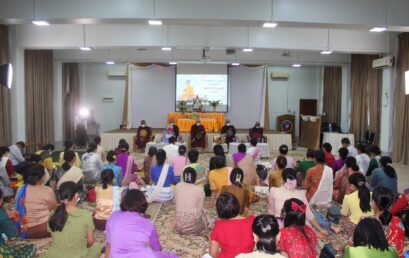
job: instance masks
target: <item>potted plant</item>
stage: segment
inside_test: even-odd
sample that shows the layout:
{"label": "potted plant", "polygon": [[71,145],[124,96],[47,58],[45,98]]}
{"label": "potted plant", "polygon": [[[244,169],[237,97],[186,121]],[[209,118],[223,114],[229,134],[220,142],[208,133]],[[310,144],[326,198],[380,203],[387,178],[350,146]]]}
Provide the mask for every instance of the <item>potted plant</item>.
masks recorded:
{"label": "potted plant", "polygon": [[213,112],[217,112],[216,111],[217,106],[220,104],[220,101],[218,100],[214,101],[209,101],[209,103],[213,108]]}
{"label": "potted plant", "polygon": [[183,100],[179,100],[181,101],[177,101],[177,107],[179,111],[183,114],[186,112],[187,108],[187,101]]}

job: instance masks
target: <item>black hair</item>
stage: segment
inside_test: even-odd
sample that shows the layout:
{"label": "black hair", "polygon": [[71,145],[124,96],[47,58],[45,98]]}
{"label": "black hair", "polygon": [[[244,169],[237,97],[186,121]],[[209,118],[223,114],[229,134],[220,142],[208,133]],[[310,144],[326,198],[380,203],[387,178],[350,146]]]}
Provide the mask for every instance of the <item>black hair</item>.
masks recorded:
{"label": "black hair", "polygon": [[180,145],[178,148],[178,152],[180,156],[185,155],[185,154],[187,150],[186,146],[184,145]]}
{"label": "black hair", "polygon": [[375,203],[379,210],[379,211],[383,211],[382,212],[379,217],[380,222],[381,221],[382,225],[387,226],[390,222],[392,218],[392,216],[389,210],[393,202],[394,198],[393,193],[390,189],[383,187],[378,187],[376,188],[375,188],[372,195],[374,203]]}
{"label": "black hair", "polygon": [[348,156],[345,160],[345,164],[347,168],[352,168],[353,171],[359,171],[359,166],[357,164],[356,158],[351,156]]}
{"label": "black hair", "polygon": [[378,146],[374,145],[372,145],[371,147],[370,145],[369,152],[370,153],[372,153],[376,155],[376,156],[381,155],[381,150]]}
{"label": "black hair", "polygon": [[176,138],[173,136],[168,139],[169,143],[170,144],[174,144],[176,142]]}
{"label": "black hair", "polygon": [[350,145],[350,141],[349,138],[342,138],[341,143],[344,144]]}
{"label": "black hair", "polygon": [[214,164],[216,168],[217,169],[218,169],[222,168],[226,166],[226,158],[223,156],[218,155],[214,157]]}
{"label": "black hair", "polygon": [[157,165],[161,166],[164,165],[166,158],[166,152],[163,150],[161,149],[157,151],[156,155]]}
{"label": "black hair", "polygon": [[135,189],[131,189],[133,190],[129,190],[123,198],[120,205],[122,211],[128,211],[135,212],[143,214],[145,213],[148,207],[148,203],[146,199],[145,194],[139,190]]}
{"label": "black hair", "polygon": [[43,165],[38,165],[35,165],[29,168],[27,178],[27,183],[30,185],[36,185],[38,181],[42,179],[42,178],[45,174],[45,169]]}
{"label": "black hair", "polygon": [[240,168],[235,168],[231,171],[230,178],[230,182],[234,185],[241,187],[242,187],[242,183],[244,178],[244,174],[242,169]]}
{"label": "black hair", "polygon": [[119,146],[121,152],[127,152],[129,149],[129,144],[126,142],[122,142]]}
{"label": "black hair", "polygon": [[310,149],[308,149],[306,155],[307,158],[315,158],[314,154],[314,150]]}
{"label": "black hair", "polygon": [[240,212],[240,205],[238,200],[232,193],[228,192],[224,192],[219,195],[219,196],[216,203],[216,207],[217,213],[219,218],[224,219],[230,219],[236,217]]}
{"label": "black hair", "polygon": [[366,181],[364,175],[360,173],[355,173],[350,176],[349,177],[349,183],[355,186],[358,190],[358,196],[360,200],[359,206],[363,213],[372,211],[371,210],[370,199],[370,192],[366,185]]}
{"label": "black hair", "polygon": [[242,153],[246,153],[247,149],[245,144],[239,144],[238,147],[238,152]]}
{"label": "black hair", "polygon": [[32,154],[30,157],[29,161],[32,163],[36,164],[40,162],[41,160],[42,162],[42,157],[40,155],[36,154]]}
{"label": "black hair", "polygon": [[183,172],[183,180],[184,182],[194,184],[196,181],[196,172],[194,168],[190,167],[186,167]]}
{"label": "black hair", "polygon": [[51,151],[55,150],[55,146],[52,144],[46,144],[44,145],[43,145],[41,149],[44,150],[51,150]]}
{"label": "black hair", "polygon": [[71,167],[69,163],[71,163],[76,157],[75,152],[71,150],[68,150],[64,152],[63,157],[64,161],[65,161],[62,166],[62,168],[64,171],[68,171]]}
{"label": "black hair", "polygon": [[112,183],[112,182],[114,178],[114,173],[112,169],[106,169],[101,172],[101,176],[102,188],[107,190],[108,184]]}
{"label": "black hair", "polygon": [[268,254],[272,254],[279,253],[279,250],[277,250],[276,237],[279,232],[279,227],[278,223],[276,219],[273,215],[264,214],[257,216],[253,222],[252,226],[252,230],[254,234],[258,236],[259,239],[256,245],[257,250],[261,251]]}
{"label": "black hair", "polygon": [[292,180],[298,179],[297,178],[295,169],[291,168],[285,168],[282,173],[282,178],[284,183],[285,181],[286,183],[287,179]]}
{"label": "black hair", "polygon": [[87,151],[87,153],[93,152],[97,149],[97,145],[94,143],[89,143]]}
{"label": "black hair", "polygon": [[23,141],[20,141],[16,142],[16,145],[19,145],[23,148],[25,148],[25,143]]}
{"label": "black hair", "polygon": [[68,216],[68,214],[66,208],[66,202],[71,201],[74,197],[75,195],[78,191],[77,184],[71,181],[66,182],[62,183],[58,191],[59,196],[61,201],[61,203],[56,209],[52,215],[49,220],[49,226],[51,230],[51,231],[55,232],[57,231],[61,232],[63,229],[67,220]]}
{"label": "black hair", "polygon": [[280,154],[285,155],[288,153],[288,146],[284,144],[280,146],[279,149]]}
{"label": "black hair", "polygon": [[94,139],[94,143],[97,145],[101,143],[101,137],[99,136],[95,136]]}
{"label": "black hair", "polygon": [[380,158],[379,163],[381,164],[386,175],[393,178],[397,176],[395,169],[390,165],[392,163],[392,159],[391,158],[387,156],[384,156]]}
{"label": "black hair", "polygon": [[332,150],[332,145],[329,143],[327,142],[323,144],[322,147],[326,152],[331,152]]}
{"label": "black hair", "polygon": [[215,144],[217,145],[213,146],[213,152],[215,156],[225,156],[224,150],[222,146],[219,144]]}
{"label": "black hair", "polygon": [[74,146],[74,142],[71,140],[66,140],[64,143],[64,151],[66,151],[73,147]]}
{"label": "black hair", "polygon": [[348,155],[348,149],[346,147],[342,147],[338,150],[339,156],[340,156],[342,160],[345,160]]}
{"label": "black hair", "polygon": [[188,154],[188,158],[191,164],[192,163],[196,163],[198,159],[199,155],[199,152],[197,150],[193,149],[189,151]]}
{"label": "black hair", "polygon": [[367,152],[366,149],[367,146],[364,144],[361,143],[357,145],[357,150],[361,153],[366,153]]}
{"label": "black hair", "polygon": [[287,160],[285,156],[281,155],[279,155],[276,159],[276,164],[279,169],[283,169],[286,168],[287,164]]}
{"label": "black hair", "polygon": [[258,142],[259,141],[255,138],[252,138],[250,141],[251,146],[256,146]]}
{"label": "black hair", "polygon": [[106,158],[108,162],[115,162],[116,158],[115,155],[116,155],[115,151],[111,150],[109,151],[108,152]]}
{"label": "black hair", "polygon": [[125,139],[120,139],[118,143],[118,147],[120,147],[121,144],[127,143]]}
{"label": "black hair", "polygon": [[[307,204],[309,203],[305,204],[300,200],[295,198],[287,199],[284,203],[282,212],[284,216],[284,227],[296,226],[295,227],[301,232],[308,242],[308,243],[312,244],[304,229],[306,218],[306,214],[298,210],[293,210],[292,205],[293,202],[300,206],[305,205],[309,205]],[[312,253],[313,248],[317,248],[314,246],[310,246],[310,250]]]}
{"label": "black hair", "polygon": [[321,164],[325,162],[325,153],[321,150],[315,150],[314,152],[314,156],[317,163],[321,163]]}
{"label": "black hair", "polygon": [[376,219],[367,217],[360,220],[355,229],[353,237],[353,242],[355,247],[360,246],[367,246],[370,248],[380,249],[382,251],[387,251],[389,246],[383,229],[380,223]]}
{"label": "black hair", "polygon": [[148,156],[153,157],[155,155],[156,155],[157,152],[157,148],[154,146],[150,146],[148,150]]}
{"label": "black hair", "polygon": [[10,149],[6,146],[1,146],[0,149],[0,160],[1,158],[5,153],[10,152]]}

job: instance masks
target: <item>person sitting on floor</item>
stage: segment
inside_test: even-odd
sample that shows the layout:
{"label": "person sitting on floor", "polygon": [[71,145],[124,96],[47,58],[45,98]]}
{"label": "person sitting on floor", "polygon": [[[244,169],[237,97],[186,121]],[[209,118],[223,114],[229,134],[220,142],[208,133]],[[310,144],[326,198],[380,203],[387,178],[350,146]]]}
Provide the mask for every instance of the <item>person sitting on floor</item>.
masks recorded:
{"label": "person sitting on floor", "polygon": [[360,170],[365,176],[369,167],[370,159],[366,152],[366,145],[362,144],[358,144],[357,148],[357,152],[358,152],[357,156],[355,157]]}
{"label": "person sitting on floor", "polygon": [[240,206],[239,202],[235,196],[229,192],[225,192],[220,194],[217,200],[216,208],[219,219],[215,223],[210,238],[211,239],[210,246],[210,255],[213,257],[226,258],[235,256],[242,253],[249,253],[253,251],[254,244],[252,234],[252,230],[251,228],[255,217],[252,215],[248,217],[242,217],[240,214]]}
{"label": "person sitting on floor", "polygon": [[351,190],[349,182],[349,178],[352,174],[356,173],[360,173],[359,168],[358,166],[355,158],[351,156],[350,156],[346,158],[345,162],[344,169],[338,173],[337,174],[335,181],[333,193],[333,200],[339,203],[342,203],[344,198],[345,194],[350,194]]}
{"label": "person sitting on floor", "polygon": [[331,152],[332,150],[332,146],[331,144],[326,142],[322,146],[322,150],[324,151],[325,155],[325,164],[330,167],[332,168],[333,164],[334,160],[335,162],[335,158],[334,156]]}
{"label": "person sitting on floor", "polygon": [[396,197],[398,193],[397,184],[397,175],[395,170],[391,165],[393,160],[389,157],[385,156],[380,159],[379,164],[380,164],[380,168],[375,169],[372,173],[372,175],[370,181],[370,189],[372,190],[380,186],[390,189],[393,193],[395,197]]}
{"label": "person sitting on floor", "polygon": [[180,146],[176,145],[176,138],[174,137],[170,137],[169,140],[169,144],[168,144],[163,147],[163,149],[166,153],[167,158],[166,163],[168,164],[172,164],[173,159],[175,159],[179,154],[178,149],[179,151],[179,147]]}
{"label": "person sitting on floor", "polygon": [[150,146],[149,150],[148,151],[148,156],[147,154],[144,158],[143,165],[143,170],[142,168],[144,175],[143,179],[145,183],[147,185],[151,183],[151,177],[150,172],[151,166],[155,165],[156,163],[156,158],[157,148],[154,146]]}
{"label": "person sitting on floor", "polygon": [[345,216],[348,216],[352,223],[357,224],[362,217],[374,216],[373,208],[372,210],[370,203],[371,194],[369,190],[366,185],[365,176],[360,173],[353,173],[349,178],[349,182],[352,193],[345,195],[343,201],[342,205],[341,214]]}
{"label": "person sitting on floor", "polygon": [[306,159],[303,160],[299,162],[299,166],[298,168],[302,176],[303,181],[304,180],[306,176],[307,170],[315,166],[315,161],[314,150],[310,149],[308,149],[306,153]]}
{"label": "person sitting on floor", "polygon": [[[121,154],[121,146],[124,146],[122,145],[128,142],[124,139],[120,139],[118,143],[118,145],[115,149],[115,151],[114,149],[115,153],[117,156]],[[129,150],[129,147],[128,148]]]}
{"label": "person sitting on floor", "polygon": [[305,225],[306,219],[306,212],[308,203],[305,203],[300,200],[295,198],[286,200],[283,206],[282,215],[284,218],[284,227],[280,231],[280,238],[278,242],[278,248],[283,252],[287,253],[290,258],[317,258],[317,238],[315,233],[309,226]]}
{"label": "person sitting on floor", "polygon": [[14,175],[14,170],[12,166],[10,161],[7,156],[9,151],[8,147],[4,146],[0,147],[0,159],[1,157],[0,164],[0,190],[4,193],[1,195],[7,198],[12,197],[14,197],[14,191],[13,189],[9,187],[10,180],[9,177],[10,177],[8,173],[9,173],[7,168],[11,168],[13,172],[12,172]]}
{"label": "person sitting on floor", "polygon": [[187,168],[188,167],[195,169],[196,173],[196,180],[195,184],[203,186],[208,185],[209,181],[208,178],[208,174],[205,168],[199,163],[198,164],[199,153],[197,150],[193,149],[188,152],[188,154],[189,164],[185,166],[183,170]]}
{"label": "person sitting on floor", "polygon": [[22,151],[25,147],[25,143],[21,141],[19,141],[13,145],[9,146],[9,158],[11,161],[15,171],[22,175],[24,178],[24,172],[31,166],[30,162],[26,161],[22,154]]}
{"label": "person sitting on floor", "polygon": [[372,197],[373,197],[373,205],[375,217],[378,218],[382,225],[387,239],[389,244],[394,247],[400,257],[403,257],[404,251],[405,233],[405,229],[401,221],[398,217],[392,215],[388,210],[391,206],[393,202],[394,198],[393,194],[391,190],[383,187],[378,187],[374,189]]}
{"label": "person sitting on floor", "polygon": [[334,161],[333,164],[332,168],[334,175],[335,178],[337,173],[337,172],[341,170],[343,167],[346,159],[348,155],[348,149],[344,147],[342,147],[338,150],[339,158]]}
{"label": "person sitting on floor", "polygon": [[179,155],[175,158],[173,160],[171,164],[174,170],[174,184],[175,184],[179,183],[181,174],[182,174],[183,170],[187,163],[187,159],[185,155],[187,150],[186,147],[187,146],[181,145],[178,147],[178,151]]}
{"label": "person sitting on floor", "polygon": [[135,143],[137,146],[138,150],[144,151],[145,148],[147,143],[151,141],[152,134],[152,130],[151,127],[147,126],[145,120],[141,120],[141,123],[137,130],[137,134],[136,136]]}
{"label": "person sitting on floor", "polygon": [[196,177],[196,171],[190,167],[186,167],[183,172],[183,179],[181,183],[177,184],[176,188],[174,201],[176,205],[176,210],[173,228],[173,230],[180,234],[187,235],[198,235],[203,233],[208,234],[208,219],[204,210],[204,204],[205,194],[202,187],[195,185]]}
{"label": "person sitting on floor", "polygon": [[101,138],[100,136],[96,136],[95,138],[94,136],[94,142],[97,146],[97,148],[96,153],[100,155],[102,161],[105,162],[106,158],[106,154],[104,148],[102,146],[101,142]]}
{"label": "person sitting on floor", "polygon": [[113,185],[115,177],[113,171],[110,169],[106,169],[101,172],[101,179],[102,185],[98,185],[95,189],[96,197],[96,201],[95,210],[93,218],[95,227],[100,230],[104,231],[106,226],[107,221],[113,212],[120,210],[120,206],[122,191],[122,187],[116,186]]}
{"label": "person sitting on floor", "polygon": [[381,149],[377,146],[376,145],[372,145],[369,149],[370,157],[370,161],[368,169],[366,173],[366,176],[369,177],[372,175],[373,170],[379,168],[379,162],[381,153]]}
{"label": "person sitting on floor", "polygon": [[52,181],[54,181],[56,185],[55,188],[58,190],[62,183],[66,182],[71,181],[77,184],[77,188],[80,192],[83,188],[83,171],[79,168],[75,166],[76,162],[76,156],[74,152],[70,150],[66,150],[64,154],[65,163],[62,164],[54,175]]}
{"label": "person sitting on floor", "polygon": [[148,207],[148,203],[144,193],[136,189],[132,189],[127,192],[120,205],[121,210],[113,213],[107,221],[105,236],[106,234],[106,246],[105,255],[108,257],[147,257],[170,258],[177,258],[178,256],[172,253],[163,252],[155,226],[151,220],[145,215]]}
{"label": "person sitting on floor", "polygon": [[6,169],[6,172],[9,177],[11,177],[15,175],[14,167],[13,166],[11,161],[9,157],[10,149],[6,146],[1,146],[0,149],[0,169],[2,168]]}
{"label": "person sitting on floor", "polygon": [[89,145],[86,153],[82,155],[82,165],[84,176],[84,183],[94,185],[98,183],[100,179],[101,169],[101,165],[102,167],[103,163],[100,156],[96,153],[97,147],[95,143],[90,143]]}
{"label": "person sitting on floor", "polygon": [[[61,165],[65,162],[64,158],[65,152],[69,150],[74,151],[74,147],[75,145],[73,141],[69,140],[68,140],[64,142],[64,151],[61,152],[59,156],[59,166],[63,166]],[[81,160],[77,152],[74,152],[76,157],[75,162],[75,166],[79,168],[81,168]]]}
{"label": "person sitting on floor", "polygon": [[257,185],[259,182],[259,178],[256,171],[252,157],[246,154],[246,148],[245,144],[239,144],[238,148],[238,152],[233,154],[233,158],[235,166],[242,169],[244,174],[244,178],[243,181],[245,185],[252,186]]}
{"label": "person sitting on floor", "polygon": [[256,217],[252,225],[253,238],[256,245],[256,250],[251,253],[238,255],[236,258],[283,258],[287,256],[281,255],[280,251],[277,246],[277,236],[279,233],[279,226],[277,221],[275,217],[271,215],[264,214]]}
{"label": "person sitting on floor", "polygon": [[348,149],[348,156],[351,156],[356,157],[358,153],[356,148],[355,147],[351,145],[349,138],[343,138],[341,141],[342,147],[344,147]]}
{"label": "person sitting on floor", "polygon": [[48,173],[48,175],[51,174],[54,168],[52,154],[55,148],[53,144],[44,144],[46,145],[42,146],[41,150],[40,150],[34,153],[40,156],[42,161],[42,165],[44,166]]}
{"label": "person sitting on floor", "polygon": [[287,161],[285,156],[279,155],[276,159],[276,170],[269,173],[269,188],[274,187],[280,187],[282,184],[282,171],[286,168],[287,164]]}
{"label": "person sitting on floor", "polygon": [[250,148],[247,149],[246,153],[249,155],[253,158],[253,162],[256,167],[257,164],[260,160],[262,151],[261,149],[257,147],[257,143],[258,145],[257,139],[251,139],[250,142]]}
{"label": "person sitting on floor", "polygon": [[156,158],[157,164],[151,167],[151,177],[154,184],[153,187],[149,188],[148,193],[148,201],[151,202],[155,201],[158,202],[167,202],[172,200],[174,196],[174,191],[171,187],[171,185],[174,180],[174,176],[173,167],[165,163],[167,157],[165,150],[158,150],[156,154]]}
{"label": "person sitting on floor", "polygon": [[[281,145],[279,148],[280,155],[286,157],[287,163],[286,169],[287,168],[295,168],[296,166],[296,162],[294,158],[290,156],[287,155],[289,150],[287,145],[283,144],[285,145]],[[272,162],[272,165],[271,170],[274,171],[277,169],[276,158],[274,158]]]}
{"label": "person sitting on floor", "polygon": [[343,257],[346,258],[378,257],[387,258],[398,258],[398,254],[396,252],[393,248],[389,246],[381,225],[377,219],[371,218],[363,218],[358,224],[355,229],[353,236],[353,247],[349,246],[345,248]]}
{"label": "person sitting on floor", "polygon": [[122,172],[122,168],[119,166],[115,165],[116,161],[116,153],[112,150],[108,152],[106,156],[106,160],[108,161],[108,164],[102,166],[101,169],[103,171],[107,169],[111,169],[113,171],[114,175],[114,181],[113,185],[116,186],[121,186],[121,182],[122,178],[121,179]]}
{"label": "person sitting on floor", "polygon": [[48,227],[52,237],[52,244],[42,257],[59,257],[63,254],[64,257],[84,257],[97,258],[101,255],[102,245],[99,243],[95,242],[94,231],[94,226],[91,212],[77,207],[78,190],[77,185],[73,182],[64,182],[61,186],[58,192],[60,201],[60,204],[57,208],[51,215],[48,223]]}
{"label": "person sitting on floor", "polygon": [[228,167],[232,167],[234,166],[234,162],[232,158],[232,155],[226,155],[222,146],[223,145],[217,144],[213,146],[213,152],[214,156],[210,158],[209,163],[209,171],[210,171],[216,168],[215,167],[214,160],[216,156],[221,156],[225,157],[226,161],[226,166]]}
{"label": "person sitting on floor", "polygon": [[120,145],[121,152],[116,158],[116,165],[120,167],[121,167],[121,176],[122,180],[120,185],[127,188],[130,183],[134,183],[138,184],[142,183],[142,181],[137,174],[138,168],[133,157],[134,156],[129,153],[129,147],[128,143],[125,142]]}
{"label": "person sitting on floor", "polygon": [[215,204],[217,196],[221,191],[223,186],[228,185],[229,183],[230,173],[233,169],[230,167],[226,167],[226,160],[224,156],[216,156],[214,159],[215,169],[210,171],[209,174],[209,179],[211,194],[211,198],[209,203],[209,207],[213,207]]}
{"label": "person sitting on floor", "polygon": [[244,173],[243,173],[242,169],[238,168],[234,168],[231,173],[230,175],[230,179],[231,185],[226,185],[222,187],[221,192],[229,192],[233,194],[237,199],[239,201],[240,207],[240,214],[245,216],[246,215],[251,202],[251,198],[252,196],[249,190],[246,185],[243,184]]}
{"label": "person sitting on floor", "polygon": [[27,183],[20,187],[17,192],[16,199],[16,210],[18,214],[18,221],[17,221],[20,232],[20,236],[26,238],[43,238],[51,236],[47,231],[47,223],[50,211],[54,210],[57,205],[55,194],[51,188],[43,185],[42,178],[44,175],[44,167],[40,165],[35,165],[29,169],[27,177]]}

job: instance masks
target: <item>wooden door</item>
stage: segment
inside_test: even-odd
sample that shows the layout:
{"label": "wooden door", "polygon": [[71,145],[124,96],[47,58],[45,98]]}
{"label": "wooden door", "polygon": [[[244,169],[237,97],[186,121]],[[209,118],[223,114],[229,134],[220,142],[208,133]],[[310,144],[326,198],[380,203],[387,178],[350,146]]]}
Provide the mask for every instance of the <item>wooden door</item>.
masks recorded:
{"label": "wooden door", "polygon": [[[301,115],[309,115],[316,116],[317,114],[317,99],[300,99],[299,106],[299,113],[300,115],[299,119],[301,120]],[[301,140],[301,122],[300,120],[299,127],[299,136]]]}

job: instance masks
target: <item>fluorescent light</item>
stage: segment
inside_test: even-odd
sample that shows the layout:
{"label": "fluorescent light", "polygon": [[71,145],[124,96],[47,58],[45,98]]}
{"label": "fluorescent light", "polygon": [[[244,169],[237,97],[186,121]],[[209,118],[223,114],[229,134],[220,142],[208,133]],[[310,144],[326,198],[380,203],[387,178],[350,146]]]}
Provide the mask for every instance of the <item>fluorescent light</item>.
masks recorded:
{"label": "fluorescent light", "polygon": [[176,65],[178,63],[176,62],[169,62],[170,65]]}
{"label": "fluorescent light", "polygon": [[80,47],[80,50],[85,51],[91,51],[92,50],[91,47],[83,46],[85,47]]}
{"label": "fluorescent light", "polygon": [[409,70],[405,72],[405,91],[406,95],[409,95]]}
{"label": "fluorescent light", "polygon": [[108,65],[112,65],[116,63],[113,61],[106,61],[107,66]]}
{"label": "fluorescent light", "polygon": [[235,66],[239,66],[241,64],[239,63],[233,63],[230,65]]}
{"label": "fluorescent light", "polygon": [[150,20],[147,22],[151,25],[154,25],[159,26],[157,25],[162,25],[162,21],[160,20]]}
{"label": "fluorescent light", "polygon": [[301,67],[303,65],[296,63],[298,64],[293,64],[292,67],[297,68]]}
{"label": "fluorescent light", "polygon": [[33,24],[39,26],[49,26],[50,24],[46,21],[39,20],[36,20],[32,21]]}
{"label": "fluorescent light", "polygon": [[245,48],[244,47],[243,52],[253,52],[253,49],[251,48]]}
{"label": "fluorescent light", "polygon": [[170,51],[173,49],[170,47],[162,47],[161,49],[164,51]]}
{"label": "fluorescent light", "polygon": [[263,25],[264,28],[275,28],[277,25],[277,23],[269,22],[265,22]]}
{"label": "fluorescent light", "polygon": [[387,28],[385,27],[374,27],[369,30],[371,32],[383,32],[387,30]]}
{"label": "fluorescent light", "polygon": [[332,54],[334,52],[330,50],[323,50],[321,53],[321,54],[326,55]]}

